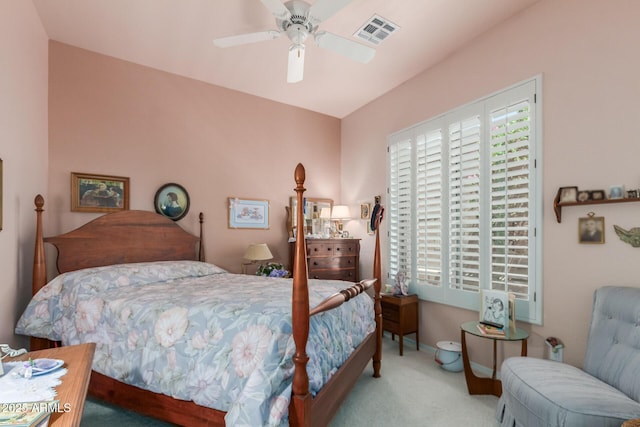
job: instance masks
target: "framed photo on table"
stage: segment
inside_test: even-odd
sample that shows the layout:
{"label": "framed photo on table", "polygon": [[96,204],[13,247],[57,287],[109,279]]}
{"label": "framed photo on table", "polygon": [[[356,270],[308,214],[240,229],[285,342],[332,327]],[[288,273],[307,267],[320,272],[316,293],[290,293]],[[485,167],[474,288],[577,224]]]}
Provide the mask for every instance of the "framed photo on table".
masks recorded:
{"label": "framed photo on table", "polygon": [[269,200],[242,199],[228,197],[229,209],[229,220],[228,227],[238,229],[269,229]]}
{"label": "framed photo on table", "polygon": [[177,221],[181,219],[188,213],[190,205],[190,199],[188,193],[184,187],[175,183],[167,183],[159,188],[156,193],[154,199],[154,204],[156,212],[174,221]]}
{"label": "framed photo on table", "polygon": [[82,212],[111,212],[129,209],[129,178],[116,176],[100,175],[72,172],[71,175],[71,211]]}
{"label": "framed photo on table", "polygon": [[479,315],[479,321],[489,322],[499,324],[505,329],[509,328],[509,297],[507,292],[495,290],[481,290],[481,299]]}

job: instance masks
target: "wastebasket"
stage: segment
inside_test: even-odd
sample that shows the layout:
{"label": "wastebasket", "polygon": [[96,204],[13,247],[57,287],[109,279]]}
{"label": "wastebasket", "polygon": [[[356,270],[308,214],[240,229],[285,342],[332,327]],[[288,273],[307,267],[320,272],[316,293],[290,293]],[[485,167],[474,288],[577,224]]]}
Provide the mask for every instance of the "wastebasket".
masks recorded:
{"label": "wastebasket", "polygon": [[437,344],[437,350],[435,354],[435,361],[445,370],[453,372],[459,372],[463,370],[463,366],[461,352],[461,344],[457,342],[447,341],[439,341]]}
{"label": "wastebasket", "polygon": [[549,337],[544,341],[548,348],[548,359],[554,361],[563,362],[563,350],[564,346],[562,342],[558,339],[553,337]]}

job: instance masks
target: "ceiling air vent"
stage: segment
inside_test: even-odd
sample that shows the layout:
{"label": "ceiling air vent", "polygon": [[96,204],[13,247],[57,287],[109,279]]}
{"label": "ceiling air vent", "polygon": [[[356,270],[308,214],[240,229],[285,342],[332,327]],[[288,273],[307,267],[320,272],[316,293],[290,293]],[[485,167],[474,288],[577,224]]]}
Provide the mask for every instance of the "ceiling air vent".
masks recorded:
{"label": "ceiling air vent", "polygon": [[367,21],[363,26],[354,33],[354,36],[375,45],[379,45],[393,33],[401,27],[393,23],[388,20],[377,15],[375,15]]}

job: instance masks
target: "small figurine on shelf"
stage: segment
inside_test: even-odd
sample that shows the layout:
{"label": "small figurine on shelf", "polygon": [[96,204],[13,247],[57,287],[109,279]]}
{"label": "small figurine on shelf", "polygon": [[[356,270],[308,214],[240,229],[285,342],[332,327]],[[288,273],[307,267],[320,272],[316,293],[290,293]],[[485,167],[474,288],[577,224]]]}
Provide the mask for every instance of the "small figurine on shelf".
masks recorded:
{"label": "small figurine on shelf", "polygon": [[404,271],[399,270],[395,277],[395,281],[393,289],[393,295],[408,295],[408,286],[406,282],[406,276]]}

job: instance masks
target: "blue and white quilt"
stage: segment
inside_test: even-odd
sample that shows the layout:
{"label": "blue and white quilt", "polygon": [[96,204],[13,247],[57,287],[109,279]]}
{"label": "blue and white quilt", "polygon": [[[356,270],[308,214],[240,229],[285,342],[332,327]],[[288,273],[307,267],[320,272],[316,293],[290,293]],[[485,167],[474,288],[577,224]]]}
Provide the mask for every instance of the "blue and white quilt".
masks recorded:
{"label": "blue and white quilt", "polygon": [[[93,364],[93,370],[128,384],[227,412],[225,424],[237,426],[287,425],[295,347],[292,336],[291,304],[292,280],[232,274],[212,264],[190,261],[167,262],[130,264],[86,269],[62,274],[51,281],[35,295],[17,324],[16,333],[59,341],[66,345],[95,342],[97,346]],[[375,329],[373,302],[368,295],[360,295],[336,309],[311,317],[307,353],[311,359],[307,367],[311,392],[315,395],[369,333]],[[345,282],[309,280],[310,307],[345,287]]]}

